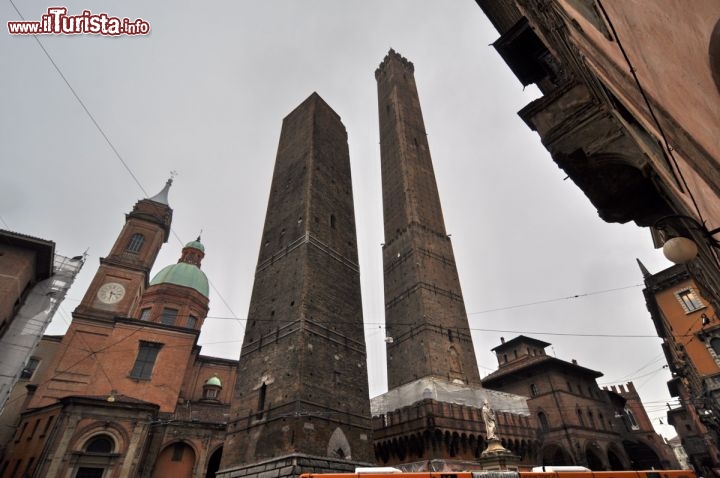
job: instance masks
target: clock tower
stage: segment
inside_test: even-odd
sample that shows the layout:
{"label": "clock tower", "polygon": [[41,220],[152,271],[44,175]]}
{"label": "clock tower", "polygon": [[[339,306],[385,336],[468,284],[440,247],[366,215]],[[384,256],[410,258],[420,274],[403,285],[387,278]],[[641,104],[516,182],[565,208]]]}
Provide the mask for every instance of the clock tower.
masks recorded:
{"label": "clock tower", "polygon": [[125,224],[108,256],[100,259],[100,266],[80,305],[75,310],[72,316],[81,318],[110,319],[117,316],[131,316],[138,305],[141,296],[148,284],[149,274],[161,247],[168,240],[172,216],[172,210],[168,204],[168,192],[173,180],[169,179],[163,189],[155,196],[138,201],[131,212],[127,214]]}

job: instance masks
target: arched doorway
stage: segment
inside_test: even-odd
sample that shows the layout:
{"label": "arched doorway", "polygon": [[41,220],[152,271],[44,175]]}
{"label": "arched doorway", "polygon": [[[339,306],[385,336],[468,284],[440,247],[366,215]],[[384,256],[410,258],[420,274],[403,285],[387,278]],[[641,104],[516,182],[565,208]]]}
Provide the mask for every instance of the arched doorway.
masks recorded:
{"label": "arched doorway", "polygon": [[542,453],[542,466],[564,466],[575,465],[569,455],[561,446],[552,444],[554,445],[549,445],[543,448]]}
{"label": "arched doorway", "polygon": [[594,471],[604,471],[605,467],[600,457],[589,445],[586,450],[585,455],[587,463],[587,467]]}
{"label": "arched doorway", "polygon": [[208,461],[207,471],[205,477],[206,478],[215,478],[216,474],[219,469],[222,457],[223,447],[221,446],[214,452],[213,452]]}
{"label": "arched doorway", "polygon": [[614,451],[609,449],[607,454],[608,456],[608,462],[611,470],[617,471],[626,469],[622,461],[618,455]]}
{"label": "arched doorway", "polygon": [[642,470],[659,469],[663,468],[661,461],[655,451],[647,445],[641,442],[634,442],[626,440],[622,442],[629,459],[633,470]]}
{"label": "arched doorway", "polygon": [[182,442],[175,442],[164,448],[157,458],[153,471],[152,478],[161,478],[165,477],[182,478],[192,478],[193,470],[196,458],[194,450],[188,445]]}

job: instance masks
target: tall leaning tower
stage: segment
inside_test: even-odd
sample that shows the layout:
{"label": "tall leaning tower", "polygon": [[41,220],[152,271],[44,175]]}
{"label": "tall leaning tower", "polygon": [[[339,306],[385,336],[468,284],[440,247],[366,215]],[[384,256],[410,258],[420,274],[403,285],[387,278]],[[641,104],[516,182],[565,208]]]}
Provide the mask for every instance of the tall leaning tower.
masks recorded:
{"label": "tall leaning tower", "polygon": [[430,463],[440,460],[446,464],[434,463],[433,469],[476,469],[494,465],[488,462],[481,466],[477,462],[486,448],[488,438],[481,408],[486,400],[496,409],[498,432],[513,445],[513,453],[521,456],[528,441],[534,439],[534,430],[527,419],[528,411],[525,397],[484,389],[481,384],[451,242],[446,232],[414,76],[414,65],[391,49],[375,72],[378,88],[381,164],[385,241],[383,248],[385,307],[387,346],[388,392],[372,399],[373,416],[385,416],[386,420],[376,420],[373,435],[376,456],[381,464],[405,466],[409,469],[422,470]]}
{"label": "tall leaning tower", "polygon": [[446,232],[429,148],[414,76],[414,65],[391,49],[375,73],[378,86],[378,95],[385,244],[383,250],[386,325],[388,334],[392,339],[387,345],[388,365],[388,385],[390,389],[424,378],[435,378],[456,383],[479,385],[480,379],[451,242]]}
{"label": "tall leaning tower", "polygon": [[238,373],[235,397],[235,408],[230,420],[219,477],[239,477],[272,471],[274,477],[295,476],[302,472],[350,471],[358,464],[372,462],[371,422],[350,164],[346,131],[339,116],[314,92],[284,119],[275,166]]}

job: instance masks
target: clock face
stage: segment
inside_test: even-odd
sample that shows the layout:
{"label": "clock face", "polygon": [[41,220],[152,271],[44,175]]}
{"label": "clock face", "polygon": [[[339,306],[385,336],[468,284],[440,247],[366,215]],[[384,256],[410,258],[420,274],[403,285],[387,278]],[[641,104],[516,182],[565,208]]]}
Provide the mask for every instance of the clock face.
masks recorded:
{"label": "clock face", "polygon": [[99,289],[97,295],[98,299],[102,302],[108,304],[114,304],[119,302],[124,297],[125,293],[125,288],[121,284],[114,282],[109,282],[102,285]]}

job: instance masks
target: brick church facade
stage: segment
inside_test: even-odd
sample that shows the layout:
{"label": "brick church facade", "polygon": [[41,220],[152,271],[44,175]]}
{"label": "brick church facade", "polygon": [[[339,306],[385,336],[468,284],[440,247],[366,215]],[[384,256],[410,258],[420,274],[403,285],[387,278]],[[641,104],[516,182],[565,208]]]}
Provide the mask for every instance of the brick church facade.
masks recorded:
{"label": "brick church facade", "polygon": [[208,310],[208,282],[200,267],[205,248],[198,240],[186,244],[178,263],[164,268],[150,281],[149,274],[161,246],[169,236],[172,214],[167,198],[171,180],[164,189],[152,198],[140,200],[126,217],[126,222],[108,256],[103,258],[92,282],[80,304],[73,312],[73,320],[68,330],[27,387],[28,392],[15,435],[9,444],[0,475],[13,477],[28,476],[117,477],[205,476],[218,468],[237,365],[237,361],[201,356],[197,339]]}

